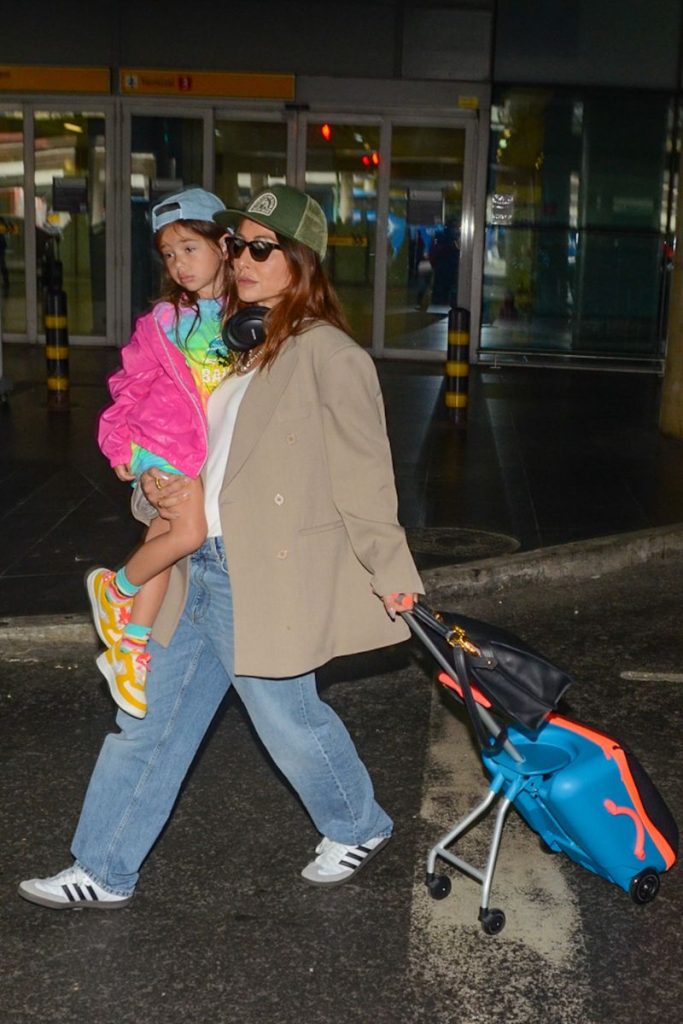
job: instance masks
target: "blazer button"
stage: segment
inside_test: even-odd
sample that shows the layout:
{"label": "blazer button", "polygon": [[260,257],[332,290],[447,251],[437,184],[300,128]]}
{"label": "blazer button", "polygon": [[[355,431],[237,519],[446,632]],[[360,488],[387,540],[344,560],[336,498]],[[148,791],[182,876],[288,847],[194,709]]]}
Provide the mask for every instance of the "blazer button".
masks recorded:
{"label": "blazer button", "polygon": [[279,551],[278,550],[277,557],[279,559],[286,559],[288,555],[288,553],[287,549],[283,549]]}
{"label": "blazer button", "polygon": [[288,444],[292,445],[296,443],[296,435],[292,433],[288,434],[286,439]]}
{"label": "blazer button", "polygon": [[283,496],[279,493],[275,495],[274,500],[275,504],[279,506],[283,504],[285,500]]}

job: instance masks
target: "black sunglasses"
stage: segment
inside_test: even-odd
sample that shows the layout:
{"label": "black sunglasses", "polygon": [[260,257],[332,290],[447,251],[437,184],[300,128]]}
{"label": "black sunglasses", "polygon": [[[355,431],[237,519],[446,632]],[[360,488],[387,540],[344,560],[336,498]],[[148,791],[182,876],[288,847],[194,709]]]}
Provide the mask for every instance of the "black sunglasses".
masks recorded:
{"label": "black sunglasses", "polygon": [[269,240],[261,239],[256,239],[249,242],[238,236],[233,235],[226,238],[226,244],[229,257],[233,260],[239,258],[246,248],[248,248],[252,259],[256,262],[265,262],[274,250],[281,250],[282,246]]}

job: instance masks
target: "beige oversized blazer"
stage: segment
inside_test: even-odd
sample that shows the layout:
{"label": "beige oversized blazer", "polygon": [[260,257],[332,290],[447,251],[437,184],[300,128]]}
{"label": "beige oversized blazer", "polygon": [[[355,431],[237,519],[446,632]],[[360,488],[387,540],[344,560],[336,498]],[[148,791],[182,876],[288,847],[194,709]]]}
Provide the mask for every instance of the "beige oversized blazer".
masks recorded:
{"label": "beige oversized blazer", "polygon": [[[397,498],[380,386],[372,359],[356,342],[330,325],[320,324],[287,341],[270,368],[255,373],[241,402],[219,500],[220,516],[234,603],[235,665],[236,674],[278,678],[303,674],[338,656],[392,644],[408,636],[406,623],[390,620],[379,597],[394,592],[425,592],[397,518]],[[166,599],[154,627],[154,638],[165,645],[170,641],[187,598],[188,559],[174,567]]]}

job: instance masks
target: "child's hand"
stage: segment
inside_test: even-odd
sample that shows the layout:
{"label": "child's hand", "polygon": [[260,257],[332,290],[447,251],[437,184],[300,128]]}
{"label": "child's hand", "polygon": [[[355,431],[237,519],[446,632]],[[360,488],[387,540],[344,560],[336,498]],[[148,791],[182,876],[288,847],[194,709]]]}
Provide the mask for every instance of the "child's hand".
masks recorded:
{"label": "child's hand", "polygon": [[134,480],[135,478],[133,473],[131,473],[129,464],[120,464],[113,467],[115,473],[118,479],[125,482]]}

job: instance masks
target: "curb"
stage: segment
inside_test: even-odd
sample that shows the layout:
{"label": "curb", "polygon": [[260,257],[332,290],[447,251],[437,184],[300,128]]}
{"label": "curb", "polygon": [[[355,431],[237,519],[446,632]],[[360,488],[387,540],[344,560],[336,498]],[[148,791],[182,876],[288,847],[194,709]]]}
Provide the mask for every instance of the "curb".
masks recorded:
{"label": "curb", "polygon": [[98,638],[91,619],[88,615],[65,614],[23,617],[0,617],[0,646],[6,641],[21,641],[47,644],[60,643],[97,645]]}
{"label": "curb", "polygon": [[[662,559],[669,555],[683,552],[683,522],[671,525],[580,541],[427,570],[421,572],[428,599],[434,605],[443,598],[481,595],[512,582],[538,582],[565,579],[579,580]],[[4,640],[47,643],[64,642],[96,645],[97,637],[89,615],[68,614],[60,616],[0,617],[0,646]]]}
{"label": "curb", "polygon": [[423,571],[422,576],[429,599],[479,595],[512,582],[537,582],[564,579],[579,580],[662,559],[671,554],[683,552],[683,522],[665,526],[569,543],[485,559],[460,565],[441,567]]}

